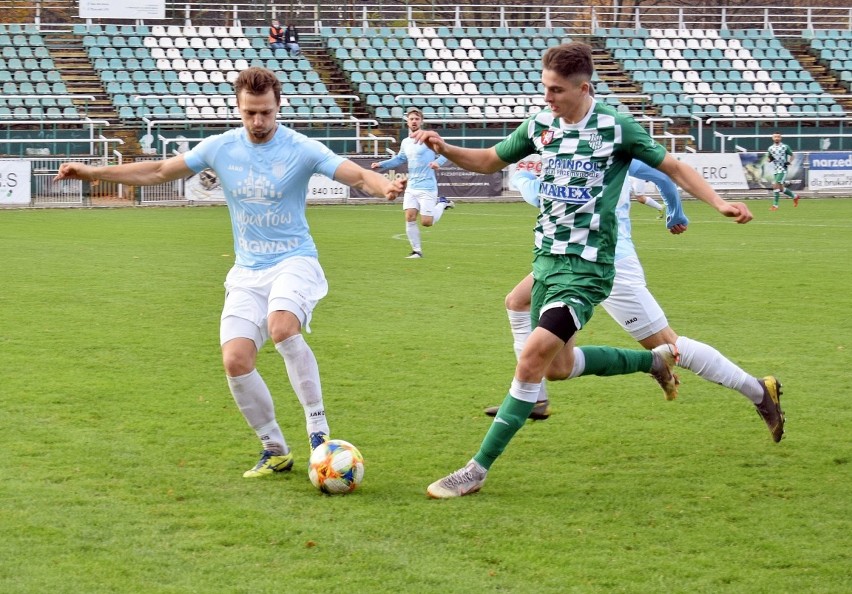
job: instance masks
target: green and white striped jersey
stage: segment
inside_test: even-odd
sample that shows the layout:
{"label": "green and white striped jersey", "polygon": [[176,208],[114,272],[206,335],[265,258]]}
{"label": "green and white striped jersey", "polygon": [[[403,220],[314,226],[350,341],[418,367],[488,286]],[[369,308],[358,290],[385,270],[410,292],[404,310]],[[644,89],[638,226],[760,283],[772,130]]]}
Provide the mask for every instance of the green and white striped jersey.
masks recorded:
{"label": "green and white striped jersey", "polygon": [[631,116],[617,112],[608,106],[593,100],[592,108],[578,124],[566,124],[547,109],[526,120],[505,139],[495,146],[499,158],[509,164],[535,153],[541,154],[540,212],[535,229],[535,252],[539,254],[575,254],[590,262],[613,263],[617,231],[616,206],[632,159],[636,158],[655,168],[664,160],[666,152]]}
{"label": "green and white striped jersey", "polygon": [[769,159],[774,166],[774,173],[779,173],[786,172],[788,165],[788,158],[792,157],[793,153],[789,145],[782,143],[779,144],[773,143],[766,152]]}

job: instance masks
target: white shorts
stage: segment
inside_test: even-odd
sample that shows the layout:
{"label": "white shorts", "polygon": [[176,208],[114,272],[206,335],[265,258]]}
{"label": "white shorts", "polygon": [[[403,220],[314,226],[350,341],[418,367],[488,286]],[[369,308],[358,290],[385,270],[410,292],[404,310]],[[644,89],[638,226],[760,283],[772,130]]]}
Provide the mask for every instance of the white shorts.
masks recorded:
{"label": "white shorts", "polygon": [[641,195],[645,195],[646,191],[646,182],[638,178],[630,177],[631,187],[632,193],[634,196]]}
{"label": "white shorts", "polygon": [[647,288],[643,270],[638,257],[632,256],[617,260],[615,264],[616,272],[612,290],[608,298],[600,304],[614,320],[636,340],[642,340],[666,328],[668,324],[665,314],[653,296]]}
{"label": "white shorts", "polygon": [[309,324],[314,309],[319,301],[328,294],[328,286],[324,273],[316,257],[290,257],[269,268],[256,270],[235,266],[230,269],[225,281],[226,294],[220,322],[220,345],[234,338],[248,338],[254,341],[259,351],[269,337],[267,321],[269,314],[275,311],[288,311],[296,315],[304,329],[310,333]]}
{"label": "white shorts", "polygon": [[403,205],[403,210],[414,209],[419,211],[422,216],[434,216],[435,212],[435,207],[438,197],[436,192],[421,190],[406,190],[404,194]]}

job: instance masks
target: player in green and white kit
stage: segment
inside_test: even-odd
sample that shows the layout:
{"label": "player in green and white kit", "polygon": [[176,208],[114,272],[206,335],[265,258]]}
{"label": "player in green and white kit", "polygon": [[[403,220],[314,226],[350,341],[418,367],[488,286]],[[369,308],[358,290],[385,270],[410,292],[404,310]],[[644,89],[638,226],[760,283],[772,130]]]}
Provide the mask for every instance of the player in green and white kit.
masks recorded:
{"label": "player in green and white kit", "polygon": [[789,145],[782,143],[782,135],[777,132],[772,135],[773,143],[767,151],[767,157],[774,167],[773,198],[773,203],[769,210],[775,211],[779,208],[780,194],[782,193],[787,196],[793,198],[794,207],[797,207],[800,197],[785,187],[784,183],[786,178],[788,168],[793,158],[793,153]]}
{"label": "player in green and white kit", "polygon": [[[480,173],[493,173],[536,152],[541,155],[540,212],[534,232],[532,315],[536,325],[520,354],[511,386],[477,453],[464,467],[431,484],[426,491],[431,498],[459,497],[480,490],[488,470],[526,420],[537,399],[542,379],[567,379],[567,374],[553,375],[561,370],[572,368],[576,332],[590,320],[594,307],[608,296],[613,283],[617,220],[615,211],[631,160],[635,157],[669,175],[683,189],[739,223],[746,223],[753,217],[743,203],[725,203],[695,170],[671,156],[631,117],[595,101],[590,92],[594,68],[590,46],[580,43],[569,43],[547,49],[543,57],[542,83],[548,108],[523,122],[509,137],[489,149],[467,149],[447,144],[435,131],[421,131],[412,136],[463,168]],[[650,372],[666,391],[677,389],[671,368],[678,356],[675,345],[662,345],[649,352],[596,346],[594,356],[586,358],[585,374],[614,375],[641,371]]]}

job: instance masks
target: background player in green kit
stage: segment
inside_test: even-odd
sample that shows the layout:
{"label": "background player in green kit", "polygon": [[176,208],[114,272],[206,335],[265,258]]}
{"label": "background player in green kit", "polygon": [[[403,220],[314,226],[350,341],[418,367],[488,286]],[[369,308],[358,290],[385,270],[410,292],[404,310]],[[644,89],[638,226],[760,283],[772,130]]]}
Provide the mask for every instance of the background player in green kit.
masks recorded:
{"label": "background player in green kit", "polygon": [[773,199],[773,203],[769,210],[776,211],[779,207],[780,195],[781,193],[793,199],[794,207],[798,206],[800,197],[785,187],[784,183],[786,178],[788,168],[793,158],[793,153],[789,145],[782,143],[782,135],[777,132],[772,135],[773,143],[767,151],[767,157],[774,167],[774,177],[773,186],[774,192]]}
{"label": "background player in green kit", "polygon": [[[588,322],[595,306],[608,296],[613,282],[617,221],[615,211],[631,160],[636,158],[664,172],[688,192],[739,223],[747,223],[753,217],[744,203],[726,203],[695,170],[666,153],[633,118],[596,101],[590,94],[594,66],[590,46],[580,43],[569,43],[547,49],[543,57],[542,83],[547,108],[525,121],[504,140],[489,149],[467,149],[447,144],[435,131],[421,131],[412,136],[463,168],[480,173],[493,173],[532,154],[541,155],[540,211],[534,233],[532,316],[535,327],[520,354],[512,384],[476,455],[465,466],[428,486],[427,494],[435,498],[459,497],[480,490],[488,470],[526,420],[536,400],[542,379],[566,379],[568,375],[552,376],[553,370],[571,369],[576,332]],[[677,390],[670,368],[677,356],[675,345],[662,345],[650,352],[596,346],[593,356],[587,356],[585,374],[612,375],[642,371],[651,372],[666,390]]]}

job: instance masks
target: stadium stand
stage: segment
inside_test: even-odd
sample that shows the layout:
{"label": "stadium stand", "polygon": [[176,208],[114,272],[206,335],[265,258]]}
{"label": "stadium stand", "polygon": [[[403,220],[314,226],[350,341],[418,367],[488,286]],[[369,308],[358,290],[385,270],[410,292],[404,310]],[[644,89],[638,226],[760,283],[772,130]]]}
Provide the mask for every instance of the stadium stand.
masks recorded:
{"label": "stadium stand", "polygon": [[[538,19],[542,27],[505,26],[495,20],[481,19],[485,25],[461,26],[464,17],[426,25],[387,20],[370,27],[366,13],[361,27],[357,19],[303,28],[309,50],[298,59],[269,49],[263,19],[246,20],[256,26],[235,25],[224,27],[184,21],[180,24],[136,24],[79,23],[66,26],[83,48],[98,87],[90,91],[109,106],[112,129],[135,129],[150,142],[152,131],[147,121],[174,122],[173,128],[237,118],[231,84],[239,70],[251,65],[270,67],[280,75],[284,95],[280,117],[313,128],[324,119],[351,116],[354,103],[360,118],[374,118],[387,130],[397,130],[406,105],[418,104],[430,120],[476,129],[518,121],[544,106],[540,90],[540,58],[546,48],[570,39],[586,40],[604,60],[595,81],[598,97],[615,107],[658,118],[688,136],[695,117],[792,118],[846,117],[845,99],[834,98],[852,85],[852,32],[831,29],[799,30],[808,52],[838,80],[824,88],[825,78],[808,62],[804,65],[788,30],[779,38],[765,26],[708,28],[681,23],[678,28],[598,28],[567,25],[568,20]],[[51,120],[85,116],[80,107],[81,84],[69,89],[71,80],[50,54],[58,46],[44,43],[41,25],[0,25],[0,119],[12,121]]]}
{"label": "stadium stand", "polygon": [[[354,88],[380,120],[400,120],[407,104],[419,104],[427,118],[492,119],[520,119],[542,108],[543,99],[539,90],[541,53],[548,47],[568,39],[563,28],[455,27],[423,27],[366,29],[358,27],[321,28],[320,35]],[[612,95],[605,86],[599,87],[599,94],[606,99]],[[611,97],[612,104],[619,102]]]}
{"label": "stadium stand", "polygon": [[827,68],[829,72],[844,84],[847,90],[852,90],[852,30],[827,29],[802,31],[802,38],[808,41],[808,45],[812,54],[818,58],[819,62]]}
{"label": "stadium stand", "polygon": [[[328,94],[324,84],[305,58],[279,59],[266,45],[265,34],[260,28],[171,26],[144,26],[103,27],[99,32],[79,29],[89,56],[122,121],[138,120],[145,117],[161,119],[232,119],[240,117],[236,111],[232,84],[239,71],[250,66],[263,66],[276,70],[283,85],[283,94],[292,96],[282,101],[281,116],[287,118],[310,118],[319,115],[343,116],[334,99],[322,96]],[[319,95],[311,100],[305,96]]]}
{"label": "stadium stand", "polygon": [[770,31],[693,29],[685,30],[663,29],[640,30],[628,29],[611,29],[606,32],[606,46],[623,67],[661,109],[661,114],[666,117],[688,117],[698,115],[787,117],[801,115],[844,115],[844,110],[799,63]]}
{"label": "stadium stand", "polygon": [[68,96],[68,90],[55,66],[42,37],[35,25],[27,25],[15,29],[16,33],[10,33],[6,26],[0,29],[0,85],[2,91],[0,98],[0,119],[27,120],[46,118],[55,120],[81,117],[76,107]]}

